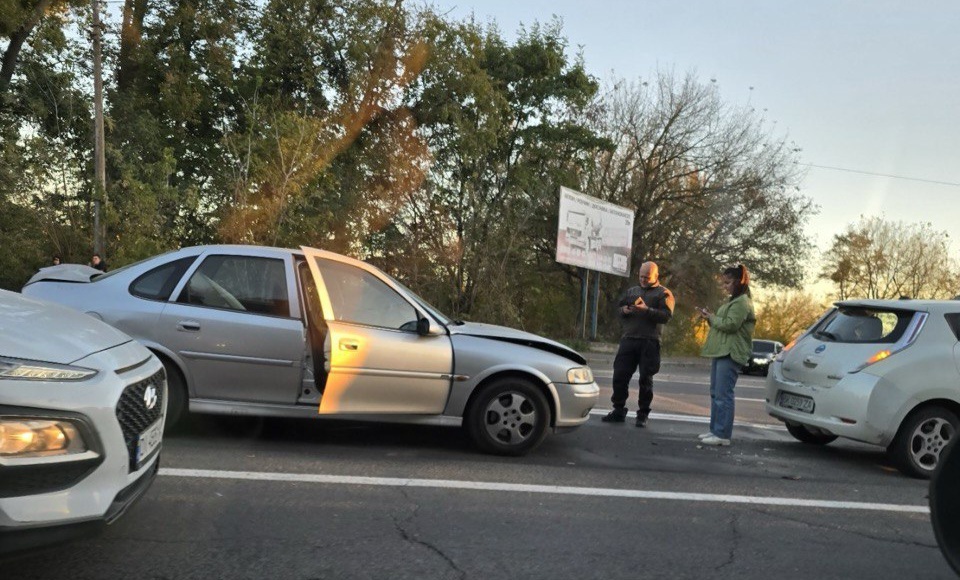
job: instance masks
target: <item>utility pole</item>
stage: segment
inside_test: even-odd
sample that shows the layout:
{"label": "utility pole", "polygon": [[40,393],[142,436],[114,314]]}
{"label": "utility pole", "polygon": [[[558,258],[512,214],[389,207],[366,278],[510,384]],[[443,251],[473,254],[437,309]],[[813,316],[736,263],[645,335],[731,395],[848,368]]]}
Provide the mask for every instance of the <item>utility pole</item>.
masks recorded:
{"label": "utility pole", "polygon": [[101,47],[102,39],[102,30],[99,11],[99,0],[91,0],[93,29],[92,34],[94,86],[94,166],[95,170],[94,193],[94,252],[100,255],[106,261],[104,240],[105,220],[100,213],[105,212],[108,201],[105,183],[105,151],[103,108],[102,53]]}

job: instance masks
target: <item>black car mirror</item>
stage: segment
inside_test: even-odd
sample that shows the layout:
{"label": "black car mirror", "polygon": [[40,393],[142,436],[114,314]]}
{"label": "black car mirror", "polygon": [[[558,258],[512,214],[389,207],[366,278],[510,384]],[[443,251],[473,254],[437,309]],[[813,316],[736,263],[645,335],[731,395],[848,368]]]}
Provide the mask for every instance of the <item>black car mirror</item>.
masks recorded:
{"label": "black car mirror", "polygon": [[417,321],[417,333],[421,336],[437,336],[445,334],[445,331],[443,327],[431,321],[428,317],[421,315]]}

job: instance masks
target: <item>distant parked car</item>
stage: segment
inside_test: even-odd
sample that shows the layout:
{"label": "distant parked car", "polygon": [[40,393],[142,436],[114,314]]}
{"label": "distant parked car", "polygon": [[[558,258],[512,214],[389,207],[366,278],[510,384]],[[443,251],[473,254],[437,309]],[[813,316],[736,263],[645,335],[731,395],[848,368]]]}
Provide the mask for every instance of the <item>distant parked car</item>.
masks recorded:
{"label": "distant parked car", "polygon": [[170,386],[169,423],[177,418],[187,403],[193,412],[292,417],[320,417],[457,426],[462,424],[478,446],[488,452],[519,455],[538,445],[548,431],[577,427],[587,421],[600,392],[583,356],[566,346],[540,336],[503,327],[451,320],[389,275],[364,262],[333,253],[304,247],[300,250],[246,246],[202,246],[167,253],[105,274],[95,273],[78,284],[75,269],[69,272],[69,281],[60,281],[56,267],[43,269],[24,288],[23,293],[60,302],[104,320],[141,341],[160,357],[167,369]]}
{"label": "distant parked car", "polygon": [[775,359],[767,380],[766,408],[771,415],[784,421],[789,432],[802,442],[825,445],[840,436],[886,447],[892,461],[906,474],[927,478],[936,470],[944,446],[957,436],[960,421],[960,301],[882,300],[852,300],[838,303]]}
{"label": "distant parked car", "polygon": [[9,554],[89,533],[115,520],[148,489],[157,472],[166,400],[164,370],[159,360],[140,344],[106,324],[63,307],[0,290],[0,554]]}
{"label": "distant parked car", "polygon": [[783,344],[777,341],[757,339],[752,341],[752,355],[743,369],[744,374],[756,373],[766,376],[768,373],[769,365],[774,359],[783,349]]}

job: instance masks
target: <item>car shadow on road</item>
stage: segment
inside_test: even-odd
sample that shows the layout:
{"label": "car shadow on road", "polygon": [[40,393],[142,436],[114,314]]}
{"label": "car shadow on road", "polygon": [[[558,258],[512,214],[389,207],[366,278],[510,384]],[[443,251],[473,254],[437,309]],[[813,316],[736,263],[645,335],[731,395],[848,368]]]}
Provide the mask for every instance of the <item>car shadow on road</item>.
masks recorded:
{"label": "car shadow on road", "polygon": [[332,419],[300,419],[226,416],[191,414],[179,423],[166,437],[173,441],[200,438],[205,440],[232,441],[248,445],[252,442],[272,445],[277,443],[350,447],[398,447],[428,451],[438,451],[442,450],[473,453],[477,452],[462,429],[427,425],[416,425],[351,421]]}

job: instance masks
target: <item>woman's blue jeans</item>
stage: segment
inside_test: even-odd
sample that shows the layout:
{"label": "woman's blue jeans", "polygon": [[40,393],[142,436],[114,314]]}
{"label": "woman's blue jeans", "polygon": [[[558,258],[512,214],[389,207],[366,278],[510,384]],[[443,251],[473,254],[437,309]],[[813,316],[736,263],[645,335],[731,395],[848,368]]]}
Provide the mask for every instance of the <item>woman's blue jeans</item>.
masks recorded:
{"label": "woman's blue jeans", "polygon": [[715,436],[726,439],[731,439],[734,421],[735,407],[734,389],[742,367],[728,356],[720,358],[714,358],[712,362],[710,386],[711,404],[710,431]]}

